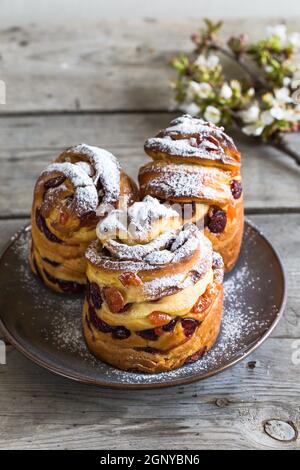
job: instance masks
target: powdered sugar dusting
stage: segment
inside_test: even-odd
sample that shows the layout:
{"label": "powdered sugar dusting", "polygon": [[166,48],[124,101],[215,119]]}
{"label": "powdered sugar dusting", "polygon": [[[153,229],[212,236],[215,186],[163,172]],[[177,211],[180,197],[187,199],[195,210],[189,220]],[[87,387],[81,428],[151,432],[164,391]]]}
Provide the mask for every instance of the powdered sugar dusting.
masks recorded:
{"label": "powdered sugar dusting", "polygon": [[[82,167],[68,162],[62,162],[60,163],[52,163],[41,173],[40,178],[51,175],[56,172],[61,173],[71,182],[74,188],[74,196],[71,204],[78,215],[91,210],[96,210],[98,205],[98,196],[97,191],[92,179],[88,175]],[[51,194],[51,187],[49,191],[47,193]]]}
{"label": "powdered sugar dusting", "polygon": [[235,163],[239,162],[240,156],[232,140],[228,135],[224,133],[224,129],[218,127],[211,123],[206,122],[200,119],[194,118],[188,115],[184,115],[172,121],[170,126],[160,132],[156,137],[147,139],[144,146],[146,152],[151,156],[157,155],[161,158],[161,152],[164,156],[187,157],[193,157],[198,159],[216,161],[224,164]]}
{"label": "powdered sugar dusting", "polygon": [[[145,183],[141,182],[141,188],[144,193],[149,193],[161,198],[165,198],[170,200],[179,198],[194,198],[198,200],[209,201],[218,201],[223,204],[232,201],[232,196],[230,186],[230,177],[227,172],[214,168],[183,164],[178,165],[174,164],[160,165],[156,163],[143,167],[141,171],[142,176],[146,174]],[[149,172],[150,178],[147,177]]]}
{"label": "powdered sugar dusting", "polygon": [[234,147],[233,141],[224,131],[224,127],[219,127],[210,122],[205,121],[201,119],[193,117],[187,114],[179,117],[170,122],[171,125],[164,130],[160,134],[172,136],[184,135],[185,136],[195,136],[201,134],[205,136],[213,135],[222,141],[225,141]]}
{"label": "powdered sugar dusting", "polygon": [[82,143],[67,150],[66,153],[77,153],[85,155],[89,159],[95,170],[95,176],[93,177],[94,183],[97,187],[98,181],[102,184],[104,196],[102,200],[103,204],[112,204],[118,201],[120,193],[120,165],[115,156],[106,150],[98,147],[89,145]]}
{"label": "powdered sugar dusting", "polygon": [[97,235],[100,240],[110,238],[118,238],[118,231],[122,231],[127,238],[138,243],[142,243],[150,239],[153,229],[153,224],[159,222],[163,219],[177,219],[179,223],[179,216],[177,212],[166,205],[160,203],[159,200],[150,196],[146,196],[142,201],[136,202],[126,211],[114,210],[102,221],[97,225]]}
{"label": "powdered sugar dusting", "polygon": [[[38,352],[40,343],[51,359],[70,375],[75,371],[88,380],[99,380],[108,384],[145,384],[170,383],[177,379],[188,379],[198,374],[200,377],[208,372],[213,372],[241,357],[270,328],[277,317],[280,305],[274,301],[279,287],[273,274],[276,258],[266,257],[264,269],[264,277],[260,279],[258,264],[251,261],[252,257],[258,259],[266,253],[266,246],[256,242],[259,236],[256,230],[247,226],[242,257],[237,267],[225,280],[225,300],[223,321],[221,334],[215,347],[199,361],[170,372],[153,375],[131,373],[118,370],[103,363],[92,356],[85,345],[81,324],[81,316],[82,298],[65,296],[53,293],[44,287],[30,271],[27,260],[30,235],[29,229],[13,239],[13,248],[6,253],[3,259],[7,275],[13,278],[13,286],[7,285],[1,295],[13,297],[10,289],[18,289],[30,297],[31,309],[24,314],[23,306],[16,303],[15,308],[19,313],[19,321],[22,328],[34,330],[33,338],[40,337],[39,341],[30,345]],[[269,294],[265,289],[267,284],[272,287]],[[265,266],[269,267],[267,276]]]}

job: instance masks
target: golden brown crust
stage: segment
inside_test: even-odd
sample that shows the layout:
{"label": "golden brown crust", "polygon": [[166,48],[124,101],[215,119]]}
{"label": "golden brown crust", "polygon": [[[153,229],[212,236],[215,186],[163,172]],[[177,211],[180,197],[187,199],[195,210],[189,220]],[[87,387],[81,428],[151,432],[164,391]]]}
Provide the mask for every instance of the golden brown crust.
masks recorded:
{"label": "golden brown crust", "polygon": [[209,238],[213,245],[215,251],[221,254],[223,259],[226,272],[229,272],[234,266],[239,256],[244,230],[244,216],[243,197],[236,201],[233,207],[235,215],[233,218],[229,218],[227,221],[226,227],[224,232],[220,234],[215,234],[210,231],[208,227],[205,227],[205,235]]}
{"label": "golden brown crust", "polygon": [[180,367],[189,361],[197,360],[213,346],[218,336],[220,329],[222,316],[223,298],[223,288],[220,287],[214,301],[206,310],[203,320],[196,329],[191,337],[187,338],[183,330],[180,319],[176,324],[174,330],[169,332],[165,332],[159,340],[153,341],[147,341],[133,333],[128,339],[113,339],[111,333],[104,333],[95,328],[89,319],[87,302],[85,303],[83,311],[83,325],[84,333],[88,347],[95,356],[104,361],[118,368],[128,370],[133,370],[146,373],[157,373],[166,371]]}
{"label": "golden brown crust", "polygon": [[122,207],[132,203],[138,196],[138,191],[133,181],[124,173],[115,157],[105,150],[81,144],[63,152],[54,163],[48,166],[40,175],[35,186],[31,216],[32,230],[32,242],[30,254],[30,262],[33,272],[40,275],[45,284],[59,292],[76,292],[82,290],[86,282],[86,267],[85,252],[88,246],[96,237],[96,225],[110,207]]}
{"label": "golden brown crust", "polygon": [[186,115],[173,120],[167,129],[159,132],[158,136],[147,140],[145,144],[145,151],[154,161],[142,167],[139,172],[140,196],[150,195],[171,204],[185,204],[192,203],[191,211],[186,210],[183,215],[184,222],[189,221],[201,223],[205,226],[205,233],[212,242],[214,250],[219,252],[224,259],[226,272],[232,269],[237,259],[240,249],[243,232],[243,201],[240,168],[240,155],[231,138],[226,135],[222,129],[198,119]]}
{"label": "golden brown crust", "polygon": [[[124,369],[133,369],[146,372],[158,372],[178,367],[196,353],[203,353],[212,346],[220,327],[223,295],[223,261],[220,255],[213,253],[211,243],[195,224],[187,224],[176,230],[170,230],[145,243],[127,244],[124,238],[121,244],[116,240],[105,240],[103,244],[94,242],[88,250],[86,255],[88,262],[87,272],[88,284],[83,312],[84,331],[89,348],[98,357],[111,364]],[[149,203],[153,202],[147,197],[146,201],[134,205],[132,214],[142,211],[147,220]],[[111,219],[109,226],[115,225]],[[172,215],[169,208],[167,214]],[[99,230],[100,237],[103,230]]]}

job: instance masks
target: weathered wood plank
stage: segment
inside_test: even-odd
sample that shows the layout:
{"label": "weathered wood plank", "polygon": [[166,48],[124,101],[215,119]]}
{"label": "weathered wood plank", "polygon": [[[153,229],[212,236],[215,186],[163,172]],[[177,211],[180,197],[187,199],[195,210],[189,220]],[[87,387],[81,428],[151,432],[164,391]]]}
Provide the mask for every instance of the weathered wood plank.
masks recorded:
{"label": "weathered wood plank", "polygon": [[103,390],[70,382],[38,368],[13,351],[8,354],[7,366],[0,366],[1,376],[0,403],[0,448],[98,449],[168,449],[173,448],[196,449],[214,448],[273,449],[286,449],[299,448],[299,441],[290,443],[276,441],[264,432],[264,422],[275,418],[292,423],[298,430],[300,425],[299,404],[300,384],[296,378],[299,374],[299,366],[293,365],[291,359],[292,341],[287,339],[271,339],[251,356],[251,368],[246,361],[225,372],[206,381],[166,390],[132,392]]}
{"label": "weathered wood plank", "polygon": [[[0,174],[0,216],[29,215],[34,182],[39,172],[65,147],[81,141],[102,146],[110,150],[120,158],[121,162],[131,176],[136,177],[138,168],[149,160],[144,153],[143,148],[144,140],[166,125],[175,114],[164,113],[89,115],[62,115],[19,117],[0,117],[0,137],[1,141],[0,158],[1,165]],[[251,210],[265,208],[300,208],[300,168],[295,165],[293,161],[274,150],[261,145],[255,145],[245,137],[237,136],[236,141],[243,155],[243,169],[246,197],[246,207]]]}
{"label": "weathered wood plank", "polygon": [[[201,24],[201,18],[196,20],[182,21],[152,21],[84,23],[45,26],[32,24],[27,27],[17,27],[0,30],[1,79],[6,81],[7,89],[7,104],[0,107],[0,113],[39,111],[116,110],[154,110],[169,109],[171,94],[169,83],[174,74],[168,65],[171,58],[180,52],[193,50],[190,35],[198,29]],[[224,34],[228,35],[239,32],[246,32],[255,37],[263,33],[267,24],[277,24],[275,19],[250,19],[246,20],[229,20],[225,23]],[[298,18],[286,21],[292,29],[298,31]]]}

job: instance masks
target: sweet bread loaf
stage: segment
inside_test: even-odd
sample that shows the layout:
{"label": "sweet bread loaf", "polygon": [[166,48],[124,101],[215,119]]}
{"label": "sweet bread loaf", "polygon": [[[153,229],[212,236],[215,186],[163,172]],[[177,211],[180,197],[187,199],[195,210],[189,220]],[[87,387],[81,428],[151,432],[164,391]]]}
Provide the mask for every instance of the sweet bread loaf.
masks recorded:
{"label": "sweet bread loaf", "polygon": [[243,232],[243,195],[240,170],[241,162],[241,157],[231,138],[227,136],[223,129],[205,121],[185,115],[172,121],[169,127],[159,132],[157,137],[147,139],[144,146],[146,153],[154,160],[140,168],[139,179],[141,196],[150,195],[162,201],[167,201],[181,207],[183,217],[185,221],[189,220],[205,227],[205,233],[212,243],[214,250],[220,253],[223,257],[226,271],[231,270],[237,259],[240,249]]}
{"label": "sweet bread loaf", "polygon": [[31,217],[32,229],[32,237],[30,255],[30,261],[33,272],[40,275],[45,284],[59,292],[79,292],[86,286],[86,267],[85,252],[90,242],[96,238],[96,224],[113,208],[123,208],[137,199],[137,187],[121,168],[116,158],[106,150],[84,144],[80,144],[66,150],[40,174],[35,186]]}
{"label": "sweet bread loaf", "polygon": [[197,360],[212,347],[218,335],[221,323],[223,299],[223,262],[221,256],[213,252],[211,243],[194,224],[188,224],[182,227],[180,215],[171,208],[162,204],[148,195],[143,201],[134,203],[127,212],[118,210],[112,211],[97,227],[97,240],[91,243],[86,253],[88,285],[83,310],[83,328],[88,347],[100,359],[121,369],[152,373],[165,371],[177,368],[188,362]]}

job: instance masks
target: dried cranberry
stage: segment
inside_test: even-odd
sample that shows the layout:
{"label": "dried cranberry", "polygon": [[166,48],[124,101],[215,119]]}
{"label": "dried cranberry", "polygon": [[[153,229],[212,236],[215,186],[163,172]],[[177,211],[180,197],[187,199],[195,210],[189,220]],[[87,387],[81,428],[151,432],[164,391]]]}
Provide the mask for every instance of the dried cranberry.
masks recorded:
{"label": "dried cranberry", "polygon": [[139,286],[143,284],[142,280],[141,279],[136,273],[132,272],[123,272],[119,277],[119,279],[121,282],[125,287],[130,286]]}
{"label": "dried cranberry", "polygon": [[191,337],[199,324],[197,320],[190,318],[184,318],[186,319],[181,319],[181,323],[186,337],[189,338]]}
{"label": "dried cranberry", "polygon": [[136,331],[136,334],[144,339],[152,341],[158,340],[157,339],[160,337],[156,334],[155,329],[145,329],[147,330]]}
{"label": "dried cranberry", "polygon": [[91,300],[93,304],[96,309],[100,309],[102,305],[102,299],[100,289],[97,284],[93,282],[89,284],[89,297]]}
{"label": "dried cranberry", "polygon": [[206,224],[211,232],[214,233],[222,233],[225,229],[227,221],[227,217],[226,212],[221,209],[217,206],[214,206],[210,207],[208,215],[207,214]]}
{"label": "dried cranberry", "polygon": [[240,181],[236,180],[232,180],[231,185],[231,192],[233,196],[234,199],[238,199],[241,197],[242,191],[242,185]]}
{"label": "dried cranberry", "polygon": [[131,333],[128,329],[123,326],[119,326],[115,327],[113,332],[112,333],[112,337],[118,339],[122,340],[123,339],[128,339],[126,338],[130,337]]}
{"label": "dried cranberry", "polygon": [[60,176],[53,178],[50,179],[44,183],[44,187],[47,189],[51,188],[55,188],[59,186],[65,181],[66,177],[62,175],[63,176]]}
{"label": "dried cranberry", "polygon": [[124,298],[122,294],[117,288],[113,287],[104,287],[102,291],[105,300],[111,312],[116,313],[122,313],[123,310],[125,306],[125,303]]}
{"label": "dried cranberry", "polygon": [[170,322],[165,325],[162,326],[162,330],[166,332],[170,332],[173,331],[177,322],[177,318],[174,318],[174,319],[170,321]]}
{"label": "dried cranberry", "polygon": [[90,305],[89,306],[89,314],[90,320],[94,327],[104,333],[112,333],[114,329],[114,328],[104,321],[99,318],[96,313],[95,309]]}
{"label": "dried cranberry", "polygon": [[51,232],[46,224],[44,217],[43,217],[39,208],[36,208],[35,217],[36,223],[39,229],[46,237],[50,241],[54,243],[62,243],[62,240],[60,239],[55,235]]}
{"label": "dried cranberry", "polygon": [[96,212],[91,210],[91,211],[84,212],[80,217],[80,222],[82,226],[90,225],[95,224],[98,222],[98,218]]}

